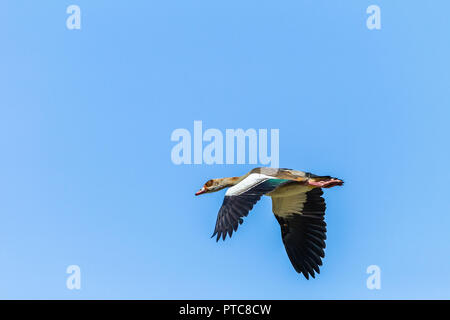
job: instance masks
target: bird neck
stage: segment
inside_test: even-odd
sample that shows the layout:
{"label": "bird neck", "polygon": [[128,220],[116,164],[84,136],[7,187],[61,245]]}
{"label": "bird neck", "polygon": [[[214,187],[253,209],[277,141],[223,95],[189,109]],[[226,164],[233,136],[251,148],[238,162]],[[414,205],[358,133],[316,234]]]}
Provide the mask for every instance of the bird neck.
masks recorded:
{"label": "bird neck", "polygon": [[226,187],[231,187],[235,185],[241,181],[240,177],[226,177],[228,178],[224,178],[218,179],[221,186],[225,188]]}

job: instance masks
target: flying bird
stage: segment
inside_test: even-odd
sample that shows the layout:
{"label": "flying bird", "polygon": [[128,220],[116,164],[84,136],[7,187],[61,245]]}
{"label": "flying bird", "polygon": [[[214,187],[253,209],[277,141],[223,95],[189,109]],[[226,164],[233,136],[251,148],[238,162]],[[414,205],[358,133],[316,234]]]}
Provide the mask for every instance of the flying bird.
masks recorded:
{"label": "flying bird", "polygon": [[310,173],[289,169],[283,169],[261,167],[252,170],[243,176],[208,180],[204,185],[195,195],[215,192],[227,188],[223,202],[218,214],[214,232],[212,237],[216,236],[216,242],[221,238],[225,240],[227,233],[231,239],[233,231],[237,231],[238,226],[243,223],[243,219],[263,195],[270,196],[272,200],[272,210],[280,226],[282,239],[288,256],[297,273],[302,273],[308,280],[310,275],[315,279],[315,272],[319,274],[325,247],[326,231],[326,224],[324,220],[326,205],[322,197],[323,193],[322,188],[329,188],[344,185],[342,180],[328,176],[318,176]]}

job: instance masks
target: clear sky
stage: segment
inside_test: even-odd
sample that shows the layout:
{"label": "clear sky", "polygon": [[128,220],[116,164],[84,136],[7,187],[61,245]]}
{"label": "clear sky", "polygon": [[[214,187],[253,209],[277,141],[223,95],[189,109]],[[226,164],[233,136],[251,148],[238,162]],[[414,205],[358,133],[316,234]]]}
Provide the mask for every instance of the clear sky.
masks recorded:
{"label": "clear sky", "polygon": [[[260,1],[208,1],[204,0],[144,1],[33,1],[3,0],[0,5],[0,298],[123,299],[163,298],[334,299],[450,298],[450,204],[448,200],[450,115],[450,3],[446,1]],[[204,128],[280,129],[280,166],[343,178],[345,187],[326,190],[328,235],[325,261],[318,278],[308,281],[293,270],[281,241],[279,227],[271,211],[270,198],[262,198],[231,240],[217,243],[211,237],[224,192],[195,197],[194,193],[210,178],[242,175],[256,165],[175,165],[171,160],[171,133],[179,127],[193,131],[194,120],[202,121]],[[66,29],[66,8],[73,3],[81,7],[81,30]],[[367,7],[373,3],[381,7],[381,31],[366,28]],[[381,268],[381,290],[370,290],[366,287],[367,267],[374,264]],[[67,266],[78,265],[81,270],[81,291],[66,288]]]}

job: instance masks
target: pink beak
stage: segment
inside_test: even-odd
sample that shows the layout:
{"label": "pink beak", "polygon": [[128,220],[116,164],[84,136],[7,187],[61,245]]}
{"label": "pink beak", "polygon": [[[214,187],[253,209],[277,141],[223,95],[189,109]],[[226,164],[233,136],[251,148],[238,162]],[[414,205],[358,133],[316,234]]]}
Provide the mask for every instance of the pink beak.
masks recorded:
{"label": "pink beak", "polygon": [[194,194],[197,196],[206,192],[207,191],[204,187],[197,192]]}

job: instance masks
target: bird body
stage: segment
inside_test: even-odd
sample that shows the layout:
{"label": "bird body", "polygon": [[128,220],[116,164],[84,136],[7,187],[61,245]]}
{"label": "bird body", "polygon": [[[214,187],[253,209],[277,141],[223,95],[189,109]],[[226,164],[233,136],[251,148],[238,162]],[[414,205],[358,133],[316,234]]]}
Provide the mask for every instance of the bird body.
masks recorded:
{"label": "bird body", "polygon": [[308,280],[310,275],[315,278],[315,272],[320,273],[319,266],[323,264],[321,260],[324,256],[326,225],[324,218],[326,205],[322,197],[323,193],[322,189],[344,184],[342,180],[328,176],[318,176],[310,173],[289,169],[282,169],[261,167],[253,169],[248,173],[240,177],[213,179],[206,182],[196,195],[218,191],[228,187],[223,203],[219,211],[213,236],[217,236],[216,241],[221,238],[225,240],[227,233],[230,238],[237,229],[257,201],[264,195],[272,197],[272,210],[280,225],[283,242],[290,261],[297,272],[302,273]]}

